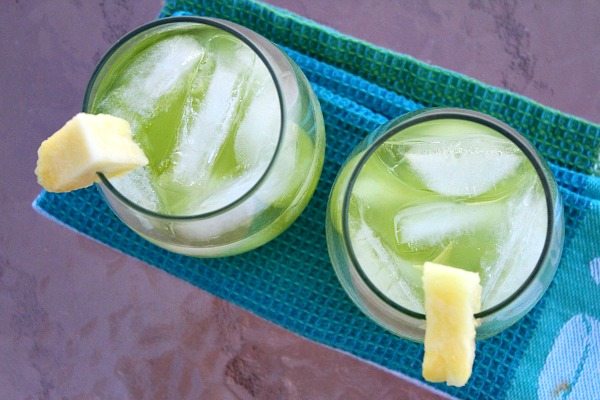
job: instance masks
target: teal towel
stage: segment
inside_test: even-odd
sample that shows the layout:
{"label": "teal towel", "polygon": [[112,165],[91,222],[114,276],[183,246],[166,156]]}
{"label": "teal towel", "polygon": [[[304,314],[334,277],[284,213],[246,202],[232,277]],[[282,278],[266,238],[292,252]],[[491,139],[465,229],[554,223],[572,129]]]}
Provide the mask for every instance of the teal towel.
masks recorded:
{"label": "teal towel", "polygon": [[541,105],[529,99],[472,79],[354,39],[280,9],[247,0],[168,0],[160,16],[195,14],[229,19],[257,31],[281,46],[305,72],[321,102],[327,128],[327,152],[323,173],[316,192],[307,209],[292,227],[274,241],[248,254],[224,259],[195,259],[167,252],[145,241],[124,226],[112,213],[95,188],[59,195],[42,192],[33,204],[37,210],[82,233],[155,266],[303,336],[421,380],[422,346],[396,337],[377,326],[359,312],[339,285],[328,259],[324,236],[325,209],[332,182],[343,161],[357,143],[369,132],[391,118],[425,106],[448,106],[468,108],[488,113],[508,123],[527,136],[550,163],[560,186],[565,205],[567,228],[566,248],[556,278],[540,304],[518,323],[498,336],[478,343],[473,376],[466,387],[433,386],[459,398],[530,399],[593,399],[600,393],[600,191],[599,167],[600,127]]}

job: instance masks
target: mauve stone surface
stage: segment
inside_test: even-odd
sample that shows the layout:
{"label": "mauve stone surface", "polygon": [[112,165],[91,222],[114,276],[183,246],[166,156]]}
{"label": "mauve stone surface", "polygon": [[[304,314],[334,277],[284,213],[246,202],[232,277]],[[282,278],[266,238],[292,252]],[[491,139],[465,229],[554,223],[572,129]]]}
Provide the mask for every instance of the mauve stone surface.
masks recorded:
{"label": "mauve stone surface", "polygon": [[[404,379],[340,353],[309,342],[168,275],[74,233],[36,214],[29,206],[39,190],[33,175],[38,144],[80,109],[85,86],[97,60],[117,38],[134,27],[155,18],[162,3],[158,0],[105,0],[94,2],[79,0],[6,0],[0,10],[0,124],[3,136],[0,146],[0,207],[3,219],[0,229],[0,399],[433,399],[445,396],[424,390]],[[600,2],[497,1],[492,6],[477,2],[460,2],[325,0],[312,1],[275,0],[271,2],[358,37],[473,76],[492,84],[504,86],[559,109],[600,122],[600,76],[596,72],[600,62]]]}

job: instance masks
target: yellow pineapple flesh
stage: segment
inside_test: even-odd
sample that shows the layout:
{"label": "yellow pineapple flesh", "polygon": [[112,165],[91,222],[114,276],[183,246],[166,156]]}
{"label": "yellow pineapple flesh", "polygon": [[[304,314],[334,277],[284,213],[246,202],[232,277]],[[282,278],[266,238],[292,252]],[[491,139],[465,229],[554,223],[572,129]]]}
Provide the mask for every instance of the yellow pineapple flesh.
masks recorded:
{"label": "yellow pineapple flesh", "polygon": [[432,382],[445,382],[449,385],[456,386],[464,386],[470,377],[475,356],[475,339],[477,322],[474,316],[481,309],[481,290],[480,279],[477,273],[435,263],[428,262],[423,265],[423,283],[425,298],[426,330],[425,335],[425,352],[422,373],[425,379]]}
{"label": "yellow pineapple flesh", "polygon": [[142,150],[133,139],[130,126],[128,122],[120,118],[104,114],[94,115],[83,113],[79,113],[69,121],[60,129],[42,143],[38,150],[38,159],[35,173],[41,186],[48,191],[55,192],[65,192],[90,186],[96,181],[98,172],[104,173],[108,177],[116,176],[147,164],[148,160]]}

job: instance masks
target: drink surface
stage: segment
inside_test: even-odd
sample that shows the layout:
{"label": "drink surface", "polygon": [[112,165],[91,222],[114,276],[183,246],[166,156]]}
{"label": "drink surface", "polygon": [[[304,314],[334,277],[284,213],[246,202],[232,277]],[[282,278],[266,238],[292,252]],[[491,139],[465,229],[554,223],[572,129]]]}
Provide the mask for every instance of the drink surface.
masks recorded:
{"label": "drink surface", "polygon": [[416,312],[423,312],[422,265],[430,261],[478,272],[483,286],[482,310],[495,306],[507,298],[526,281],[535,267],[544,247],[548,225],[546,198],[539,176],[529,159],[512,141],[490,128],[471,121],[455,119],[438,119],[411,126],[390,137],[372,153],[358,173],[350,195],[348,227],[353,252],[364,274],[377,290],[394,302]]}
{"label": "drink surface", "polygon": [[129,120],[135,137],[150,161],[148,166],[120,178],[110,180],[118,191],[133,202],[148,210],[169,216],[190,216],[217,210],[233,202],[253,188],[265,173],[276,151],[282,122],[278,93],[270,73],[258,55],[240,39],[222,29],[200,24],[176,24],[149,31],[122,47],[120,55],[101,79],[91,107],[92,112],[112,114]]}

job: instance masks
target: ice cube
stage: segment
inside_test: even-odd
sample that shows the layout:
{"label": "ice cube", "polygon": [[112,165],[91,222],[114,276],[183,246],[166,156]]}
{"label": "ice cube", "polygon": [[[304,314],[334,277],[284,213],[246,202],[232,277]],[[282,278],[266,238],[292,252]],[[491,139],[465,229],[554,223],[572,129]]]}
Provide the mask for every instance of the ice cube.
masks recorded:
{"label": "ice cube", "polygon": [[168,208],[167,213],[175,215],[197,215],[211,212],[224,207],[239,199],[249,191],[251,190],[261,176],[262,172],[256,169],[252,169],[240,174],[227,177],[223,176],[209,176],[201,184],[183,185],[177,182],[173,182],[170,175],[164,174],[159,177],[156,181],[155,186],[163,205]]}
{"label": "ice cube", "polygon": [[172,178],[183,185],[193,185],[202,184],[210,176],[214,162],[221,151],[230,134],[235,135],[237,119],[244,114],[250,87],[250,76],[256,56],[239,43],[236,62],[218,54],[207,54],[215,59],[214,73],[210,77],[200,76],[202,80],[209,79],[204,96],[200,99],[196,98],[189,99],[186,103],[176,149],[173,155],[173,163]]}
{"label": "ice cube", "polygon": [[193,38],[185,36],[177,36],[165,39],[153,45],[145,51],[136,59],[132,63],[126,72],[120,80],[121,84],[105,101],[109,103],[119,103],[125,108],[133,111],[143,118],[148,118],[155,113],[159,99],[165,95],[184,86],[186,76],[195,67],[205,54],[204,48]]}
{"label": "ice cube", "polygon": [[413,266],[408,262],[387,248],[371,227],[360,217],[352,221],[351,230],[351,237],[354,253],[364,272],[372,283],[391,300],[404,307],[417,312],[423,312],[422,295],[415,284],[411,284],[411,279]]}
{"label": "ice cube", "polygon": [[525,190],[510,198],[507,202],[507,207],[509,211],[504,228],[499,230],[498,247],[496,254],[487,254],[482,260],[482,285],[483,289],[482,302],[484,308],[492,307],[509,297],[515,290],[523,284],[537,263],[545,242],[547,231],[547,208],[544,193],[540,183],[536,175],[534,182],[524,186]]}
{"label": "ice cube", "polygon": [[250,168],[257,168],[264,171],[271,160],[278,141],[281,124],[281,115],[277,92],[274,84],[265,66],[260,63],[261,75],[255,82],[256,91],[252,96],[247,110],[239,126],[234,145],[236,158],[240,164]]}
{"label": "ice cube", "polygon": [[420,142],[406,143],[408,148],[404,156],[410,167],[420,178],[427,188],[446,196],[477,196],[486,192],[516,171],[523,158],[516,146],[506,139],[492,137],[485,135],[470,135],[466,137],[443,137],[429,138],[427,142]]}
{"label": "ice cube", "polygon": [[190,209],[192,214],[198,214],[213,211],[223,207],[239,199],[251,189],[259,179],[262,172],[256,169],[252,169],[237,177],[226,180],[220,179],[211,182],[215,187],[209,188],[209,195],[195,205],[191,204]]}
{"label": "ice cube", "polygon": [[110,182],[116,189],[128,199],[141,207],[151,211],[158,212],[160,204],[152,183],[150,174],[147,167],[142,168],[138,168],[122,176],[111,178]]}
{"label": "ice cube", "polygon": [[440,201],[435,201],[406,208],[400,211],[394,218],[394,224],[397,242],[401,244],[407,244],[411,247],[417,249],[422,247],[435,245],[446,242],[456,236],[472,232],[486,224],[492,224],[502,212],[502,205],[491,203],[471,204]]}
{"label": "ice cube", "polygon": [[[233,250],[240,244],[252,240],[252,229],[256,216],[265,210],[265,205],[255,197],[245,199],[234,207],[208,217],[185,221],[180,221],[173,225],[174,234],[180,241],[187,242],[186,253],[206,256],[223,254],[221,252],[229,248]],[[207,197],[204,202],[199,204],[200,209],[193,210],[195,214],[209,210],[215,210],[235,199],[239,198],[244,190],[240,189],[243,183],[237,182],[230,182],[227,188],[220,191],[213,191],[211,196]],[[192,248],[199,245],[198,249]]]}
{"label": "ice cube", "polygon": [[[300,193],[306,192],[308,186],[312,184],[312,180],[307,178],[313,176],[313,172],[316,167],[313,162],[314,144],[310,136],[295,123],[288,121],[284,135],[277,154],[263,184],[257,194],[260,199],[273,207],[289,209],[297,206],[297,201],[301,198]],[[297,171],[307,171],[303,174]]]}
{"label": "ice cube", "polygon": [[178,251],[185,250],[186,254],[206,256],[217,256],[222,255],[222,252],[229,249],[234,250],[246,239],[251,236],[250,232],[259,204],[252,199],[250,199],[239,206],[220,214],[214,215],[209,218],[204,218],[187,221],[179,221],[172,226],[173,233],[181,244],[173,247],[173,250]]}

